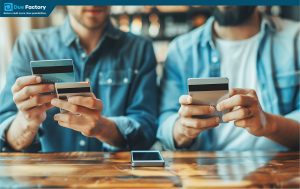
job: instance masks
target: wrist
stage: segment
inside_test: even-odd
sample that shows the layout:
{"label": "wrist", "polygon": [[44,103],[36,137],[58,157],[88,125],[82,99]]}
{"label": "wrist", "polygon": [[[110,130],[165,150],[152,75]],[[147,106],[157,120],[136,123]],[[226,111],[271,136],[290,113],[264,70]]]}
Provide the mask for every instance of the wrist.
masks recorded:
{"label": "wrist", "polygon": [[107,130],[108,132],[112,130],[112,127],[116,127],[116,126],[115,122],[105,117],[101,116],[100,115],[98,122],[98,128],[96,134],[95,132],[95,137],[97,138],[101,138],[106,135]]}
{"label": "wrist", "polygon": [[265,113],[266,119],[266,131],[264,135],[264,136],[268,136],[274,134],[277,130],[277,126],[276,115],[271,114],[267,113]]}
{"label": "wrist", "polygon": [[16,117],[15,122],[20,126],[18,127],[22,127],[25,130],[30,130],[35,131],[35,130],[37,131],[40,125],[40,123],[38,123],[38,122],[34,120],[30,120],[26,119],[26,117],[20,112],[19,112]]}
{"label": "wrist", "polygon": [[180,148],[186,147],[190,145],[193,141],[193,139],[188,137],[184,135],[181,123],[180,122],[180,118],[175,122],[173,130],[173,138],[175,146],[175,147]]}
{"label": "wrist", "polygon": [[21,113],[18,113],[15,119],[11,124],[6,133],[6,138],[9,144],[13,149],[18,151],[21,150],[27,146],[30,145],[36,135],[38,131],[39,125],[38,126],[30,124],[22,115]]}

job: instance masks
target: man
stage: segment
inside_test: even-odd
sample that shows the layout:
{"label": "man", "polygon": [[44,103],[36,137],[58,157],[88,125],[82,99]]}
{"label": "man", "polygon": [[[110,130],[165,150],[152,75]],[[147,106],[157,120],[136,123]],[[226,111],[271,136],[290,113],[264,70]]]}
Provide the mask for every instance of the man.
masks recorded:
{"label": "man", "polygon": [[[13,60],[7,75],[7,83],[0,99],[1,146],[2,151],[41,151],[45,152],[60,151],[89,151],[131,149],[147,149],[154,143],[156,130],[157,100],[156,73],[155,75],[156,60],[151,42],[142,38],[129,33],[125,33],[113,27],[109,18],[109,7],[79,6],[67,7],[69,16],[65,23],[59,27],[33,31],[23,35],[17,40],[13,54]],[[57,99],[55,95],[39,95],[54,90],[54,86],[50,84],[41,84],[40,76],[31,76],[29,61],[34,60],[57,59],[69,58],[74,60],[75,76],[77,81],[90,81],[92,88],[95,97],[73,97],[65,101]],[[59,113],[59,108],[66,109],[72,113]],[[145,91],[150,89],[151,93]]]}
{"label": "man", "polygon": [[[178,149],[201,150],[276,150],[299,149],[300,88],[300,65],[299,61],[300,33],[299,24],[278,18],[261,15],[255,7],[225,7],[221,6],[214,9],[214,17],[210,18],[205,25],[175,39],[170,48],[165,67],[161,88],[162,92],[158,136],[159,140],[163,143],[166,149],[173,150]],[[230,94],[229,98],[220,102],[216,107],[193,105],[191,96],[187,96],[187,78],[215,77],[229,77]],[[204,115],[218,111],[230,110],[221,118],[228,123],[220,124],[220,120],[216,117],[205,119],[196,119],[194,115]]]}

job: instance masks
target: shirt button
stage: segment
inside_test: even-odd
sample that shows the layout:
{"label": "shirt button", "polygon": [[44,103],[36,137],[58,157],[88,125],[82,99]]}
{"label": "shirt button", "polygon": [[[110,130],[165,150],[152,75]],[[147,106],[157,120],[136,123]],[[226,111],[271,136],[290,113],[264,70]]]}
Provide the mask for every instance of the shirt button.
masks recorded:
{"label": "shirt button", "polygon": [[112,83],[112,79],[110,77],[107,81],[108,84],[111,84]]}
{"label": "shirt button", "polygon": [[212,58],[212,62],[215,63],[219,62],[218,61],[218,57],[217,56],[213,56]]}
{"label": "shirt button", "polygon": [[138,70],[136,68],[134,71],[135,74],[138,74]]}
{"label": "shirt button", "polygon": [[123,81],[124,83],[128,83],[129,79],[128,81],[128,78],[124,78]]}
{"label": "shirt button", "polygon": [[6,147],[3,147],[2,150],[4,152],[7,150]]}
{"label": "shirt button", "polygon": [[86,53],[82,53],[81,56],[82,59],[86,58]]}
{"label": "shirt button", "polygon": [[85,147],[86,143],[84,140],[80,140],[79,143],[79,145],[83,147],[84,145]]}
{"label": "shirt button", "polygon": [[88,77],[86,78],[85,79],[86,82],[90,82],[90,80]]}

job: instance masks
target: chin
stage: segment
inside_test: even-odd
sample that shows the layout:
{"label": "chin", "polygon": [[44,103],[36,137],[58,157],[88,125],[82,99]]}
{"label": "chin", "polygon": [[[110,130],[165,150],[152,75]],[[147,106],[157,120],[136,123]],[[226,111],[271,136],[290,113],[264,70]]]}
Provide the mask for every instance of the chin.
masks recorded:
{"label": "chin", "polygon": [[91,18],[84,19],[84,23],[83,23],[87,28],[94,29],[100,28],[102,27],[106,24],[107,18],[99,18],[101,19],[94,17],[89,17]]}

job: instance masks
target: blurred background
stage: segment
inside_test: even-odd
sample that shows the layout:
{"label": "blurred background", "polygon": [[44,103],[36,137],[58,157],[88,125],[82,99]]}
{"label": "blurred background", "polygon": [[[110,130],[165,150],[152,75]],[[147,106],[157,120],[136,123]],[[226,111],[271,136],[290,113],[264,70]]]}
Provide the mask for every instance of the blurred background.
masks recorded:
{"label": "blurred background", "polygon": [[[152,39],[154,46],[159,68],[164,61],[166,57],[168,46],[171,40],[177,36],[189,31],[204,24],[207,19],[211,14],[211,10],[210,7],[204,6],[111,6],[111,19],[115,26],[126,32],[130,32],[147,37]],[[56,26],[62,24],[66,15],[66,11],[65,7],[56,7],[48,18],[0,18],[0,90],[2,89],[5,83],[5,74],[11,59],[11,52],[14,42],[20,33],[33,29],[43,28],[51,26]],[[259,10],[264,13],[294,20],[300,21],[300,6],[258,6]],[[159,75],[161,69],[158,69],[158,73]]]}

